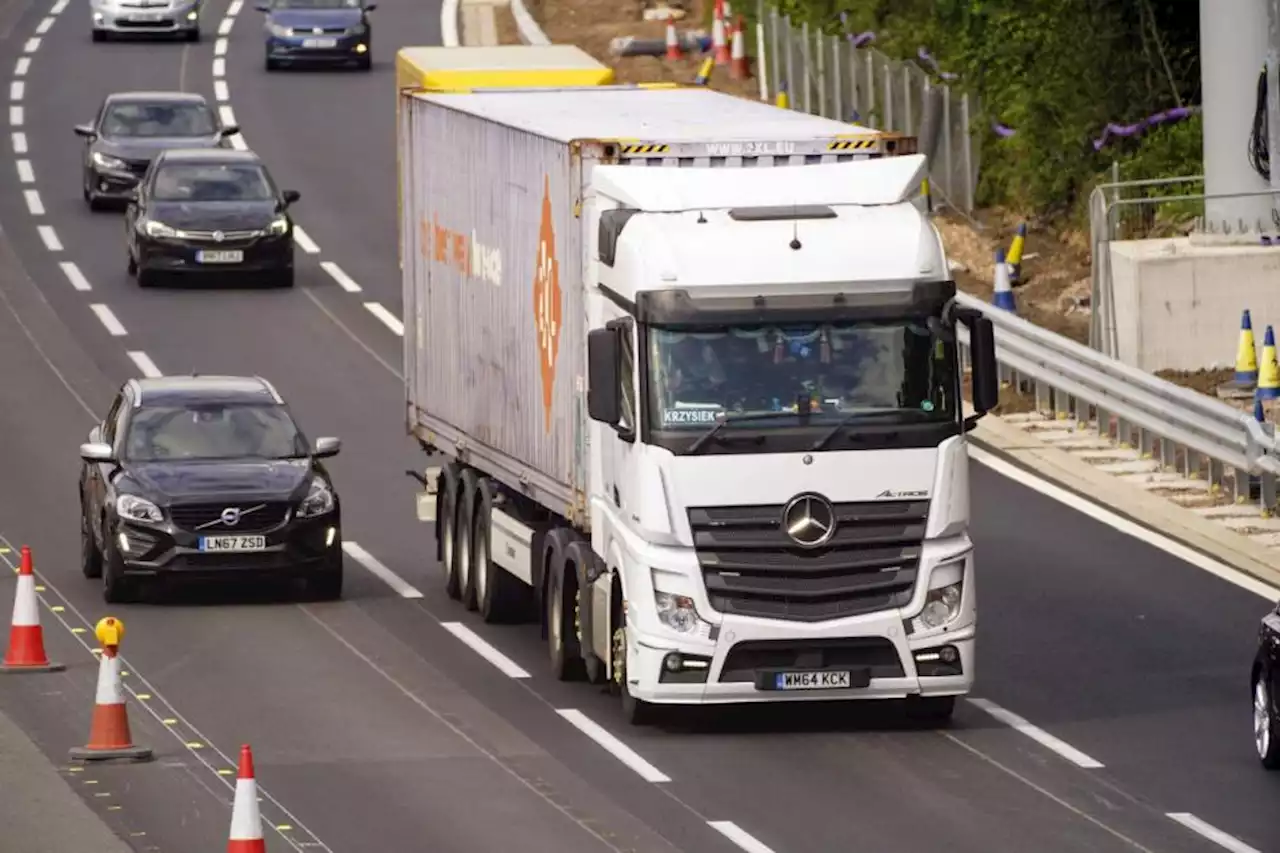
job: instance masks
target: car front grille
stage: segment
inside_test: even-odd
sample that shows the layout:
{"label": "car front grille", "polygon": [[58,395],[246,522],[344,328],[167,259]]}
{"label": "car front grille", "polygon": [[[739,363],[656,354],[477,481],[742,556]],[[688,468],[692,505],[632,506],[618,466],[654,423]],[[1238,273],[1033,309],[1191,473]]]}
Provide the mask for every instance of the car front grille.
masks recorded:
{"label": "car front grille", "polygon": [[[286,502],[244,502],[240,503],[217,503],[181,504],[170,507],[169,512],[174,525],[182,529],[208,535],[231,533],[242,534],[259,533],[274,529],[290,518],[291,505]],[[227,508],[238,508],[242,514],[238,523],[228,526],[220,518]]]}
{"label": "car front grille", "polygon": [[783,506],[742,506],[689,509],[689,516],[695,549],[712,607],[721,613],[806,622],[834,619],[903,606],[910,600],[915,583],[930,503],[926,500],[834,504],[836,530],[827,544],[816,549],[799,548],[782,527]]}

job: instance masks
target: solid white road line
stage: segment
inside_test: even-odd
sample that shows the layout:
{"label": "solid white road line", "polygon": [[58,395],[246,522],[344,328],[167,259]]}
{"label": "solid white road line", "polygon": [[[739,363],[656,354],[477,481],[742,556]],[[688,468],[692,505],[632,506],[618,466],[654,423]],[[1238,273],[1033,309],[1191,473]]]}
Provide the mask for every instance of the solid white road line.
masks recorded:
{"label": "solid white road line", "polygon": [[96,303],[89,306],[96,316],[111,335],[116,337],[125,336],[127,333],[124,327],[107,305],[100,303]]}
{"label": "solid white road line", "polygon": [[74,262],[60,262],[60,267],[65,275],[71,283],[75,290],[84,292],[92,289],[90,283],[78,267]]}
{"label": "solid white road line", "polygon": [[366,550],[355,542],[351,541],[344,541],[342,546],[345,553],[361,564],[368,570],[386,583],[403,598],[412,599],[424,598],[421,592],[398,576]]}
{"label": "solid white road line", "polygon": [[147,354],[141,351],[128,351],[128,355],[145,378],[158,378],[163,375],[159,369]]}
{"label": "solid white road line", "polygon": [[531,678],[530,674],[509,658],[466,626],[459,622],[441,622],[442,627],[510,678]]}
{"label": "solid white road line", "polygon": [[9,124],[14,127],[21,127],[24,123],[24,111],[22,106],[18,105],[11,105],[8,110]]}
{"label": "solid white road line", "polygon": [[215,40],[214,49],[214,57],[222,57],[226,55],[228,47],[228,40],[225,38],[220,38]]}
{"label": "solid white road line", "polygon": [[1258,579],[1186,546],[1160,533],[1129,520],[1087,499],[1040,478],[1020,467],[1007,462],[971,445],[969,449],[971,458],[998,473],[1073,509],[1101,523],[1152,546],[1176,558],[1273,602],[1280,599],[1280,590]]}
{"label": "solid white road line", "polygon": [[32,163],[26,159],[20,159],[16,161],[16,166],[19,177],[21,183],[34,183],[35,179]]}
{"label": "solid white road line", "polygon": [[319,247],[302,227],[295,225],[293,231],[295,244],[301,248],[308,254],[317,254],[321,251]]}
{"label": "solid white road line", "polygon": [[234,18],[241,11],[243,4],[242,0],[234,0],[229,6],[226,15]]}
{"label": "solid white road line", "polygon": [[20,77],[26,75],[30,67],[31,61],[30,57],[24,56],[18,59],[15,64],[14,75]]}
{"label": "solid white road line", "polygon": [[708,825],[719,832],[738,846],[749,853],[774,853],[773,850],[749,834],[734,823],[729,821],[708,821]]}
{"label": "solid white road line", "polygon": [[25,93],[25,82],[20,80],[10,82],[9,95],[10,101],[19,101],[23,100]]}
{"label": "solid white road line", "polygon": [[24,190],[24,197],[30,213],[34,216],[43,216],[45,213],[45,209],[39,194],[37,190],[33,189]]}
{"label": "solid white road line", "polygon": [[214,82],[214,87],[215,99],[220,102],[225,102],[230,100],[229,90],[226,81],[221,79],[216,79]]}
{"label": "solid white road line", "polygon": [[229,105],[221,105],[219,108],[219,115],[221,123],[225,126],[235,125],[236,121],[235,114]]}
{"label": "solid white road line", "polygon": [[1171,819],[1232,853],[1261,853],[1257,849],[1250,846],[1239,839],[1201,820],[1191,813],[1168,813],[1167,817]]}
{"label": "solid white road line", "polygon": [[320,265],[323,270],[335,280],[344,291],[351,293],[361,292],[361,286],[348,276],[336,263],[329,261],[323,261]]}
{"label": "solid white road line", "polygon": [[55,22],[55,18],[51,17],[45,17],[40,21],[35,30],[36,34],[41,35],[46,34]]}
{"label": "solid white road line", "polygon": [[1102,769],[1104,765],[1080,751],[1016,714],[1001,707],[987,700],[979,698],[968,698],[969,702],[996,719],[1028,737],[1067,760],[1084,769]]}
{"label": "solid white road line", "polygon": [[27,40],[24,45],[24,53],[32,54],[38,51],[42,41],[40,37],[34,37]]}
{"label": "solid white road line", "polygon": [[50,10],[50,14],[55,16],[58,15],[66,9],[69,4],[70,0],[57,0]]}
{"label": "solid white road line", "polygon": [[228,36],[234,24],[234,18],[227,17],[220,22],[217,31],[219,36]]}
{"label": "solid white road line", "polygon": [[654,783],[671,782],[670,778],[640,756],[627,746],[623,742],[576,709],[557,709],[557,713],[577,728],[620,761],[647,781]]}
{"label": "solid white road line", "polygon": [[216,78],[220,78],[225,76],[225,58],[221,57],[213,59],[213,76]]}
{"label": "solid white road line", "polygon": [[404,332],[403,324],[400,319],[396,317],[387,309],[379,303],[375,302],[366,302],[363,306],[381,321],[397,335],[403,336]]}
{"label": "solid white road line", "polygon": [[53,227],[48,225],[39,225],[37,228],[39,235],[48,250],[52,252],[62,251],[63,247]]}

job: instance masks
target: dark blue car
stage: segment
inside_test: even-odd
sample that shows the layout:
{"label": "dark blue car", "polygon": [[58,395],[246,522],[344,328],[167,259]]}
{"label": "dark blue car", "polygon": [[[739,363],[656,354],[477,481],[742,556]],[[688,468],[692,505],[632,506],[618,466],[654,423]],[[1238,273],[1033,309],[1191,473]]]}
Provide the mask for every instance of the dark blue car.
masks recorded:
{"label": "dark blue car", "polygon": [[266,13],[265,23],[266,39],[265,65],[268,71],[297,64],[353,64],[362,71],[372,68],[371,31],[368,13],[376,8],[375,4],[354,0],[271,0],[256,4],[255,8]]}

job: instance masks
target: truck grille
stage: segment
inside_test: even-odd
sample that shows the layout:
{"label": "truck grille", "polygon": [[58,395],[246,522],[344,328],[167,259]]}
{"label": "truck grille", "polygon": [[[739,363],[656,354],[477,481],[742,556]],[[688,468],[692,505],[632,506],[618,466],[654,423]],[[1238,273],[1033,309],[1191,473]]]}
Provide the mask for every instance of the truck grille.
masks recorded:
{"label": "truck grille", "polygon": [[[169,511],[171,519],[177,527],[210,535],[222,533],[259,533],[276,528],[288,519],[291,507],[288,502],[259,502],[190,504],[172,506]],[[220,520],[225,509],[237,507],[243,514],[235,525],[228,525]],[[258,506],[262,507],[251,512],[246,511]]]}
{"label": "truck grille", "polygon": [[750,682],[755,680],[757,670],[766,669],[783,670],[868,669],[872,678],[900,678],[905,674],[901,660],[893,643],[884,638],[870,637],[841,639],[770,641],[745,641],[734,644],[727,654],[719,676],[719,682]]}
{"label": "truck grille", "polygon": [[930,503],[926,500],[834,504],[837,527],[827,545],[811,550],[797,546],[782,528],[783,505],[691,508],[689,514],[694,544],[711,605],[721,613],[797,621],[822,621],[903,606],[909,601],[915,583]]}

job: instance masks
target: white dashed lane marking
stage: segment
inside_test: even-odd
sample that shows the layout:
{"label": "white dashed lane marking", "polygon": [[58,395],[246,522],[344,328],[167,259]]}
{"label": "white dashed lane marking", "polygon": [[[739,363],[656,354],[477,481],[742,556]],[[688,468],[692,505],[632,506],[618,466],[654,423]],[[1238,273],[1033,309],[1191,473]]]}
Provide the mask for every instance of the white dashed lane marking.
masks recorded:
{"label": "white dashed lane marking", "polygon": [[37,52],[41,45],[42,39],[38,37],[34,37],[27,40],[24,45],[24,53],[31,54]]}
{"label": "white dashed lane marking", "polygon": [[349,293],[354,293],[362,291],[360,285],[344,272],[336,263],[329,261],[323,261],[320,265],[323,270],[338,283],[343,290]]}
{"label": "white dashed lane marking", "polygon": [[224,126],[231,126],[236,125],[236,120],[235,115],[230,106],[225,104],[218,107],[220,120]]}
{"label": "white dashed lane marking", "polygon": [[16,61],[14,71],[14,76],[19,77],[25,76],[30,68],[31,60],[29,56],[23,56]]}
{"label": "white dashed lane marking", "polygon": [[34,189],[29,189],[23,191],[26,204],[30,213],[34,216],[43,216],[46,212],[38,191]]}
{"label": "white dashed lane marking", "polygon": [[19,105],[10,105],[8,112],[9,124],[13,127],[20,127],[24,125],[25,116],[23,107]]}
{"label": "white dashed lane marking", "polygon": [[230,100],[229,88],[226,82],[220,78],[214,81],[214,87],[215,99],[220,102],[225,102]]}
{"label": "white dashed lane marking", "polygon": [[708,821],[708,825],[748,853],[774,853],[773,850],[752,836],[736,824],[730,821]]}
{"label": "white dashed lane marking", "polygon": [[11,139],[13,150],[15,154],[26,154],[28,151],[28,146],[26,134],[19,131],[11,133]]}
{"label": "white dashed lane marking", "polygon": [[159,369],[152,360],[145,352],[139,351],[129,351],[128,355],[145,378],[158,378],[163,375]]}
{"label": "white dashed lane marking", "polygon": [[297,246],[305,252],[309,254],[317,254],[321,251],[319,247],[302,227],[294,225],[294,240]]}
{"label": "white dashed lane marking", "polygon": [[213,60],[213,76],[216,78],[221,78],[225,76],[225,58],[221,57],[218,57]]}
{"label": "white dashed lane marking", "polygon": [[219,36],[228,36],[234,24],[234,18],[224,18],[220,23],[217,31]]}
{"label": "white dashed lane marking", "polygon": [[228,42],[226,38],[220,38],[215,41],[214,48],[214,53],[215,57],[223,57],[226,55],[228,47]]}
{"label": "white dashed lane marking", "polygon": [[74,262],[61,262],[59,266],[76,291],[88,292],[92,289],[90,283],[79,268]]}
{"label": "white dashed lane marking", "polygon": [[1237,838],[1207,823],[1190,813],[1168,813],[1166,816],[1188,829],[1232,853],[1260,853],[1260,851]]}
{"label": "white dashed lane marking", "polygon": [[47,16],[40,21],[35,30],[36,34],[42,35],[48,32],[55,22],[55,18],[51,16]]}
{"label": "white dashed lane marking", "polygon": [[1083,769],[1100,769],[1105,766],[1091,757],[1016,714],[1001,707],[987,700],[979,698],[969,698],[968,702],[1001,722]]}
{"label": "white dashed lane marking", "polygon": [[9,99],[12,101],[22,101],[25,94],[25,82],[20,80],[15,80],[10,83],[9,92]]}
{"label": "white dashed lane marking", "polygon": [[89,306],[102,324],[112,336],[118,337],[125,336],[127,332],[123,325],[106,304],[96,303]]}
{"label": "white dashed lane marking", "polygon": [[397,335],[403,337],[404,331],[403,322],[378,302],[365,302],[364,307]]}
{"label": "white dashed lane marking", "polygon": [[441,622],[442,627],[510,678],[526,679],[531,677],[529,673],[512,660],[465,625],[459,622]]}
{"label": "white dashed lane marking", "polygon": [[64,248],[53,227],[48,225],[38,225],[37,229],[42,241],[50,252],[60,252]]}
{"label": "white dashed lane marking", "polygon": [[422,599],[424,594],[404,580],[357,543],[352,541],[344,541],[342,546],[345,553],[383,581],[402,597],[408,599]]}
{"label": "white dashed lane marking", "polygon": [[20,159],[16,161],[16,166],[20,182],[25,184],[34,183],[35,179],[34,170],[31,162],[26,159]]}

